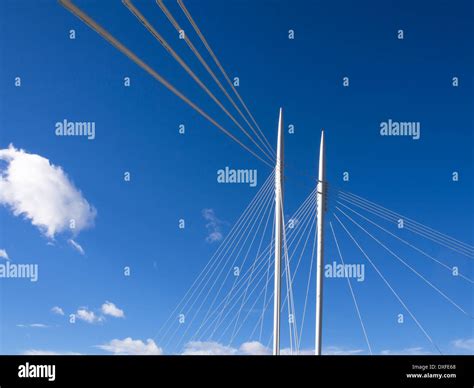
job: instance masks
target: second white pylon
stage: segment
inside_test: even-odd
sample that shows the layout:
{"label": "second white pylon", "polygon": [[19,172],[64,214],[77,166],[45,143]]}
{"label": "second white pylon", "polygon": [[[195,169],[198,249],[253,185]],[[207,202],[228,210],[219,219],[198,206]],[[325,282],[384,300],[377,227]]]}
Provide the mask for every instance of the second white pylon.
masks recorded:
{"label": "second white pylon", "polygon": [[315,344],[315,355],[321,355],[322,341],[322,323],[323,301],[323,283],[324,231],[324,215],[326,208],[326,180],[325,171],[326,167],[325,154],[324,131],[323,129],[321,135],[319,161],[319,165],[317,189],[317,193],[316,197],[317,203],[317,261],[316,284],[316,321]]}
{"label": "second white pylon", "polygon": [[280,321],[281,299],[281,262],[282,240],[282,218],[283,190],[282,186],[283,176],[283,111],[280,107],[278,127],[277,148],[275,175],[275,249],[274,272],[274,316],[273,339],[273,355],[280,355]]}

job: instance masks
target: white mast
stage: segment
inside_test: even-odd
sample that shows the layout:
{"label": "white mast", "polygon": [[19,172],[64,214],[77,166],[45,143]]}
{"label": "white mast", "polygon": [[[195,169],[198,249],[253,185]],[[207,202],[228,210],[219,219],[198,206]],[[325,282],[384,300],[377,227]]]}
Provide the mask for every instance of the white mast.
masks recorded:
{"label": "white mast", "polygon": [[279,115],[278,130],[277,149],[275,173],[275,251],[274,274],[274,317],[273,340],[273,355],[280,355],[280,320],[281,298],[281,265],[282,235],[282,202],[283,192],[282,187],[283,165],[283,113],[282,108],[280,108]]}
{"label": "white mast", "polygon": [[317,260],[316,297],[316,324],[315,347],[315,355],[321,355],[322,339],[322,324],[323,280],[323,266],[324,244],[324,215],[326,208],[326,194],[325,157],[324,131],[323,129],[321,135],[319,162],[319,168],[317,188]]}

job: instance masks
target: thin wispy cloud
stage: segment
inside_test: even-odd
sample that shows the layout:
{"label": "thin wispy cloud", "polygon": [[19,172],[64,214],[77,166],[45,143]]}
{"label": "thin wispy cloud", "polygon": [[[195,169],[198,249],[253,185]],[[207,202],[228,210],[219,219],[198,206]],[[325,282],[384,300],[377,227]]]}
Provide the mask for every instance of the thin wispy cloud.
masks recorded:
{"label": "thin wispy cloud", "polygon": [[[57,233],[70,231],[76,234],[93,224],[97,211],[92,207],[70,180],[61,167],[51,164],[49,160],[39,155],[28,153],[11,145],[6,149],[0,149],[0,160],[6,162],[6,167],[0,169],[0,203],[10,209],[14,216],[20,216],[28,220],[42,232],[47,237],[53,239]],[[75,226],[71,229],[71,221]]]}
{"label": "thin wispy cloud", "polygon": [[54,314],[61,315],[63,316],[64,315],[64,311],[61,307],[57,306],[55,306],[51,308],[51,312]]}
{"label": "thin wispy cloud", "polygon": [[29,324],[17,324],[16,326],[20,328],[48,328],[49,326],[45,324],[39,323],[33,323]]}
{"label": "thin wispy cloud", "polygon": [[74,240],[73,239],[69,239],[68,242],[72,247],[82,255],[86,254],[82,246]]}
{"label": "thin wispy cloud", "polygon": [[474,338],[467,338],[465,339],[457,339],[453,341],[452,340],[452,345],[457,349],[458,349],[474,353]]}
{"label": "thin wispy cloud", "polygon": [[382,350],[380,354],[383,355],[428,355],[433,353],[419,346],[415,346],[413,347],[409,347],[401,349],[394,349],[396,350],[388,349]]}
{"label": "thin wispy cloud", "polygon": [[222,241],[223,237],[222,226],[225,223],[217,217],[214,210],[210,208],[204,208],[201,213],[206,222],[206,228],[208,233],[206,237],[206,242],[211,243]]}
{"label": "thin wispy cloud", "polygon": [[23,352],[22,355],[36,356],[41,355],[81,355],[81,353],[66,351],[56,351],[37,349],[28,349]]}
{"label": "thin wispy cloud", "polygon": [[[345,347],[338,346],[332,345],[334,346],[328,346],[323,348],[322,350],[322,354],[327,355],[357,355],[362,353],[365,351],[362,349],[353,349]],[[312,350],[312,354],[314,354],[314,350]]]}

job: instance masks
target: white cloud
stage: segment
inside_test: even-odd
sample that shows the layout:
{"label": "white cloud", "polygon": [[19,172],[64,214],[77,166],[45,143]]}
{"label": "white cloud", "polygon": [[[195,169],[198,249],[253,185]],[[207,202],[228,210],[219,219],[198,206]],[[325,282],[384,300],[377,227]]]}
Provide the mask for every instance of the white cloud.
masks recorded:
{"label": "white cloud", "polygon": [[422,347],[408,347],[410,348],[406,348],[397,350],[392,350],[388,349],[384,350],[381,351],[381,355],[427,355],[432,353],[426,350]]}
{"label": "white cloud", "polygon": [[52,307],[51,312],[58,315],[64,315],[64,311],[61,307],[57,306],[53,306],[55,307]]}
{"label": "white cloud", "polygon": [[70,245],[82,255],[86,254],[85,253],[85,252],[81,245],[74,240],[73,239],[69,239],[68,241]]}
{"label": "white cloud", "polygon": [[80,355],[80,353],[72,352],[67,352],[55,351],[36,349],[28,349],[21,354],[26,355],[34,356],[41,355]]}
{"label": "white cloud", "polygon": [[268,355],[272,353],[270,349],[258,341],[252,341],[243,343],[239,348],[237,348],[219,343],[214,341],[191,341],[186,344],[182,353],[184,355]]}
{"label": "white cloud", "polygon": [[[299,350],[297,355],[314,355],[314,349],[301,349],[303,350]],[[292,355],[291,349],[289,348],[284,348],[280,350],[280,354],[283,355]],[[293,355],[296,355],[294,349],[293,351]]]}
{"label": "white cloud", "polygon": [[[328,346],[324,348],[323,347],[322,354],[327,355],[355,355],[363,353],[365,351],[362,349],[354,349],[346,348],[338,346]],[[314,349],[313,351],[313,355],[314,353]]]}
{"label": "white cloud", "polygon": [[463,350],[466,350],[474,353],[474,338],[469,338],[467,339],[459,339],[452,341],[452,344],[455,348]]}
{"label": "white cloud", "polygon": [[103,314],[118,318],[124,318],[125,316],[124,311],[116,306],[114,303],[107,301],[102,305],[101,310]]}
{"label": "white cloud", "polygon": [[81,307],[77,310],[76,314],[77,318],[91,324],[103,322],[105,319],[105,315],[110,316],[117,318],[124,318],[125,316],[124,311],[116,306],[114,303],[107,301],[101,306],[100,312],[104,315],[99,314],[98,315],[93,311],[85,307]]}
{"label": "white cloud", "polygon": [[184,349],[182,353],[184,355],[233,355],[237,354],[238,350],[232,347],[221,344],[217,342],[211,341],[207,342],[195,341],[191,341],[186,344]]}
{"label": "white cloud", "polygon": [[9,257],[5,249],[0,249],[0,259],[10,260],[9,259]]}
{"label": "white cloud", "polygon": [[114,339],[107,343],[102,345],[98,345],[97,347],[108,352],[112,353],[116,355],[159,355],[163,354],[162,349],[157,346],[155,342],[151,339],[147,339],[146,343],[141,340],[133,340],[130,336],[122,340],[118,339]]}
{"label": "white cloud", "polygon": [[15,326],[22,328],[45,328],[49,327],[48,325],[40,323],[34,323],[30,324],[18,324]]}
{"label": "white cloud", "polygon": [[202,210],[202,214],[203,218],[207,221],[206,226],[207,231],[208,229],[208,234],[206,238],[206,242],[211,243],[217,242],[222,240],[223,236],[221,229],[223,222],[215,214],[215,210],[208,208]]}
{"label": "white cloud", "polygon": [[92,311],[91,311],[86,308],[79,308],[76,313],[76,316],[80,319],[88,323],[96,323],[100,322],[104,319],[103,318],[98,316]]}
{"label": "white cloud", "polygon": [[250,342],[246,342],[241,345],[239,350],[241,354],[248,355],[268,355],[272,354],[272,351],[261,343],[257,341],[252,341]]}
{"label": "white cloud", "polygon": [[6,149],[0,149],[0,160],[7,162],[7,167],[0,169],[0,204],[7,206],[15,216],[22,216],[31,221],[32,225],[37,227],[49,238],[54,238],[55,234],[70,230],[71,219],[75,222],[74,234],[92,225],[97,211],[91,206],[69,179],[61,167],[51,164],[49,160],[39,155],[28,153],[11,145]]}
{"label": "white cloud", "polygon": [[211,243],[217,242],[222,240],[223,236],[221,232],[219,231],[212,231],[214,232],[210,232],[206,238],[206,242]]}
{"label": "white cloud", "polygon": [[[272,355],[272,350],[258,341],[252,341],[241,344],[239,348],[237,348],[212,341],[191,341],[186,344],[182,353],[184,355]],[[314,350],[309,349],[299,351],[298,355],[310,355],[314,354]],[[283,348],[280,353],[283,355],[290,355],[291,353],[290,348]]]}

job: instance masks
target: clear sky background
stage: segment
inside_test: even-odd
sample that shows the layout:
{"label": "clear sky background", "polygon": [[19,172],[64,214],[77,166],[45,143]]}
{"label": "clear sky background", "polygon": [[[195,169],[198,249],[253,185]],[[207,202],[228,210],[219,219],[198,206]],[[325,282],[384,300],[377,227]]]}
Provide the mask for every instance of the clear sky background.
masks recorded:
{"label": "clear sky background", "polygon": [[[109,352],[102,345],[129,337],[144,342],[154,336],[219,244],[206,242],[209,231],[201,210],[213,209],[225,236],[272,170],[234,143],[56,2],[1,0],[0,7],[0,149],[10,146],[41,156],[62,169],[97,213],[93,225],[73,237],[67,230],[48,237],[23,216],[16,216],[5,202],[0,209],[0,249],[5,249],[12,263],[38,263],[40,274],[36,284],[26,279],[0,279],[0,353],[8,354],[41,351],[100,354]],[[294,124],[295,134],[285,134],[285,213],[291,214],[315,187],[321,127],[325,129],[327,146],[327,178],[332,186],[327,220],[333,221],[346,263],[365,263],[365,259],[332,217],[337,188],[358,194],[469,244],[473,245],[473,67],[473,1],[236,1],[187,1],[186,5],[230,76],[240,77],[239,91],[270,141],[275,146],[279,106],[284,108],[285,125]],[[473,322],[348,222],[348,226],[406,302],[443,353],[474,353]],[[239,131],[119,1],[77,1],[78,5],[195,102],[237,135]],[[365,282],[353,283],[374,353],[437,352],[406,313],[404,325],[396,322],[402,307],[367,263]],[[325,288],[324,348],[366,355],[367,348],[345,279],[328,279]],[[453,276],[443,268],[384,237],[402,257],[472,315],[473,285]],[[226,101],[154,1],[135,1],[138,8],[220,98]],[[392,230],[450,266],[457,265],[466,276],[473,277],[472,259],[392,226]],[[379,136],[379,124],[387,120],[421,122],[421,139]],[[216,170],[226,167],[258,170],[258,186],[216,183]],[[55,136],[56,121],[96,121],[96,139]],[[83,307],[106,320],[92,323],[79,319],[75,324],[68,323],[68,316]],[[198,40],[174,0],[166,4],[197,46]],[[310,309],[301,348],[310,349],[313,345],[314,307]],[[108,300],[126,315],[118,318],[99,310]],[[328,228],[326,261],[339,260]],[[82,254],[67,241],[72,238],[85,250]],[[177,229],[179,218],[186,219],[186,230]],[[52,306],[62,307],[64,315],[51,313]],[[342,87],[342,77],[350,77],[350,88]],[[178,125],[186,124],[186,135],[178,135]],[[123,182],[124,171],[131,171],[131,182]],[[295,295],[300,310],[303,297],[301,290]],[[342,181],[343,171],[350,171],[350,182]],[[131,266],[131,277],[123,276],[124,266]],[[122,86],[125,76],[131,77],[131,87]],[[295,40],[288,40],[288,29],[295,30]],[[452,182],[452,171],[459,172],[459,182]],[[69,29],[76,30],[76,40],[69,39]],[[404,29],[404,40],[397,39],[397,30]],[[459,77],[459,87],[452,87],[452,77]],[[265,346],[272,328],[266,324]],[[21,77],[22,87],[15,87],[16,76]],[[237,338],[235,347],[249,338]]]}

